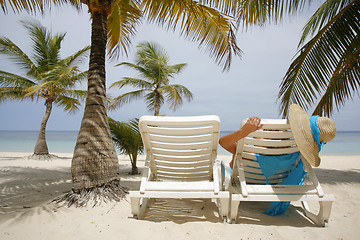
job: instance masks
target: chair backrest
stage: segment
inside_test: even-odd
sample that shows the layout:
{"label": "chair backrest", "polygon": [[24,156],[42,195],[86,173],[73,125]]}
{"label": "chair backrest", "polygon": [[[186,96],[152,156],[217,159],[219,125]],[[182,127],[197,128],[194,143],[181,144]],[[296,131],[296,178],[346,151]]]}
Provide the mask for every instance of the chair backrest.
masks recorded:
{"label": "chair backrest", "polygon": [[180,117],[156,116],[142,116],[139,122],[139,126],[146,151],[147,156],[147,160],[150,166],[153,177],[159,180],[193,181],[212,180],[213,168],[213,164],[217,155],[217,150],[220,131],[220,120],[218,116],[210,115],[208,116]]}
{"label": "chair backrest", "polygon": [[[256,154],[269,155],[280,155],[293,153],[299,151],[297,147],[287,119],[262,119],[260,124],[263,124],[263,128],[250,134],[238,142],[236,157],[238,158],[235,167],[239,164],[244,170],[246,182],[256,184],[266,184],[266,179],[261,170],[258,162],[256,162]],[[282,180],[288,176],[288,171],[282,171],[270,177],[268,182],[271,184],[277,184],[282,182]],[[243,126],[246,121],[245,119],[242,123]]]}

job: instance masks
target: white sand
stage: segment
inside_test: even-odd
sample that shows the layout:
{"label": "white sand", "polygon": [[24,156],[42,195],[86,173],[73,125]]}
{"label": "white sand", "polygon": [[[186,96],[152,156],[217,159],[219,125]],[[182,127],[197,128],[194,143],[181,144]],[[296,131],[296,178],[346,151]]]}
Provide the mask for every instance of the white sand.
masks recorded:
{"label": "white sand", "polygon": [[[24,160],[22,157],[30,153],[15,153],[1,152],[0,157],[0,239],[55,239],[144,239],[148,238],[157,239],[287,239],[358,239],[360,216],[360,156],[323,156],[321,166],[315,170],[325,192],[335,194],[336,201],[333,206],[328,228],[318,228],[301,213],[300,203],[294,201],[283,216],[271,217],[260,213],[269,206],[265,203],[241,203],[237,224],[224,224],[218,216],[217,207],[209,200],[162,200],[150,205],[144,220],[136,220],[132,218],[129,200],[128,198],[119,203],[113,202],[104,204],[94,208],[90,206],[84,208],[64,207],[49,202],[71,189],[71,154],[57,154],[61,159],[49,161]],[[119,157],[122,184],[131,189],[138,189],[140,176],[133,176],[128,174],[131,168],[129,160]],[[142,158],[138,165],[141,171],[144,162]],[[218,156],[228,160],[230,156]]]}

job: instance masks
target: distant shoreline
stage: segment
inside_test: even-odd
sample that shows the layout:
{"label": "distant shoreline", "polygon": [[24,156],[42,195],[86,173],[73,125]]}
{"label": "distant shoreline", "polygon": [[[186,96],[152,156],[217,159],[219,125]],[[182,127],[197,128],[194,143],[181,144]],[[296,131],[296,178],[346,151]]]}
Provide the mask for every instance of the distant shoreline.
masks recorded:
{"label": "distant shoreline", "polygon": [[[15,130],[17,131],[4,130],[6,131],[0,130],[0,152],[33,152],[36,142],[38,132],[33,130],[27,131]],[[324,146],[321,152],[322,155],[360,155],[360,131],[338,131],[336,137],[330,142]],[[73,153],[75,147],[78,134],[78,131],[53,131],[49,130],[46,135],[47,142],[50,153]],[[219,145],[218,150],[218,155],[232,155]],[[228,134],[233,131],[221,131],[220,136]]]}

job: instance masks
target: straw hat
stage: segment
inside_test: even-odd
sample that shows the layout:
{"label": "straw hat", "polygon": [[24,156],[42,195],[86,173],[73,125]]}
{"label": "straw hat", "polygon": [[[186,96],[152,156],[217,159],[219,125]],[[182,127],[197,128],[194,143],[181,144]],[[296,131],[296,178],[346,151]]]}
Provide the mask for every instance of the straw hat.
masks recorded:
{"label": "straw hat", "polygon": [[[291,104],[289,112],[289,121],[294,137],[296,143],[300,151],[303,156],[311,165],[316,167],[320,165],[319,148],[315,141],[311,130],[310,123],[310,117],[300,106],[296,104]],[[319,128],[319,135],[320,141],[325,143],[331,141],[335,137],[336,133],[336,124],[330,119],[326,117],[317,117],[317,124]]]}

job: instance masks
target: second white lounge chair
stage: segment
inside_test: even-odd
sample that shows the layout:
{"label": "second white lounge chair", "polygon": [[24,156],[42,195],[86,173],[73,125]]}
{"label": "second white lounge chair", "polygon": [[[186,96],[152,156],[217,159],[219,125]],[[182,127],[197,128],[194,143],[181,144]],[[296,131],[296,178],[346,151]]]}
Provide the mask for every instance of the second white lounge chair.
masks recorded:
{"label": "second white lounge chair", "polygon": [[218,116],[174,117],[144,116],[140,118],[139,126],[146,151],[146,167],[143,173],[139,191],[130,191],[131,204],[133,217],[142,218],[144,214],[148,200],[159,198],[204,198],[217,199],[220,215],[227,222],[229,207],[229,191],[222,191],[220,163],[216,161],[219,135],[220,133],[220,121]]}
{"label": "second white lounge chair", "polygon": [[[324,193],[311,165],[300,157],[301,160],[294,165],[303,163],[303,169],[307,175],[307,179],[303,185],[281,185],[282,181],[288,177],[290,171],[284,170],[277,173],[266,179],[257,159],[256,154],[275,156],[286,155],[294,153],[299,151],[294,139],[288,120],[284,119],[262,119],[260,124],[264,124],[261,130],[256,131],[252,133],[247,137],[238,141],[236,156],[232,178],[232,185],[229,189],[231,193],[230,220],[235,223],[237,216],[239,203],[243,201],[275,202],[286,201],[301,201],[304,209],[304,214],[318,225],[323,226],[327,225],[331,210],[332,203],[334,200],[334,196],[330,194],[328,195]],[[307,201],[312,201],[319,202],[320,206],[317,215],[310,211]],[[245,124],[246,120],[241,124]],[[267,186],[267,182],[271,184]]]}

